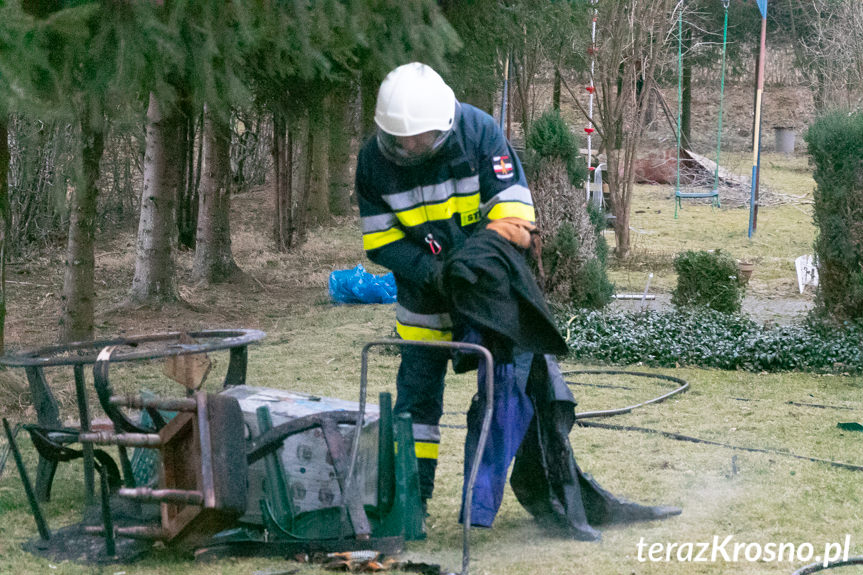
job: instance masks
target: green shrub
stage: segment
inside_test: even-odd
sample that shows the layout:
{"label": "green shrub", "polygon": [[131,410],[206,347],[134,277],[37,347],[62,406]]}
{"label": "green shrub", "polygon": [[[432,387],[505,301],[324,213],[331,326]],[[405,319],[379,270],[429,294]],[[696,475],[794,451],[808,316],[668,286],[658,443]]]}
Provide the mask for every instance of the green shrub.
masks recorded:
{"label": "green shrub", "polygon": [[[614,291],[614,287],[607,277],[604,256],[600,258],[601,246],[598,242],[596,256],[577,265],[571,265],[578,260],[581,246],[576,230],[570,222],[564,222],[553,236],[543,245],[543,262],[547,280],[546,289],[550,292],[556,291],[559,286],[565,286],[566,304],[582,309],[600,309],[608,304]],[[607,253],[607,243],[604,251]]]}
{"label": "green shrub", "polygon": [[600,309],[609,304],[614,292],[614,286],[608,279],[604,264],[597,259],[586,261],[579,271],[577,281],[572,282],[570,286],[569,300],[571,304],[583,309]]}
{"label": "green shrub", "polygon": [[570,129],[557,111],[547,111],[532,123],[527,135],[524,162],[536,205],[537,223],[543,243],[542,257],[545,280],[543,288],[548,297],[563,304],[592,309],[602,308],[611,301],[613,286],[609,281],[605,270],[608,247],[600,232],[604,229],[604,215],[591,212],[582,189],[588,174],[584,160],[579,155],[579,139]]}
{"label": "green shrub", "polygon": [[819,310],[841,320],[863,318],[863,113],[835,112],[820,118],[811,125],[805,136],[814,169],[814,178],[817,185],[814,196],[814,219],[819,232],[814,247],[818,259],[819,279],[817,302]]}
{"label": "green shrub", "polygon": [[579,155],[579,140],[571,131],[559,112],[554,110],[545,112],[531,124],[525,143],[528,151],[524,162],[529,165],[528,173],[536,173],[541,169],[544,162],[554,159],[561,159],[565,163],[570,184],[580,188],[587,179],[588,172],[585,160]]}
{"label": "green shrub", "polygon": [[734,313],[740,311],[744,288],[738,278],[738,268],[735,260],[720,250],[710,251],[688,251],[678,254],[674,261],[674,268],[678,276],[677,286],[672,294],[672,304],[681,307],[698,306],[707,307],[723,313]]}
{"label": "green shrub", "polygon": [[643,364],[658,367],[689,366],[730,370],[764,371],[863,372],[863,348],[859,343],[863,337],[863,324],[829,325],[813,321],[787,326],[763,326],[740,314],[727,314],[703,307],[664,312],[653,311],[617,313],[579,311],[566,321],[572,358],[577,361],[590,361],[619,365]]}
{"label": "green shrub", "polygon": [[603,209],[589,202],[587,206],[587,211],[591,224],[595,230],[596,240],[596,255],[603,266],[607,265],[609,250],[608,242],[602,233],[606,228],[607,223],[606,219],[606,215]]}

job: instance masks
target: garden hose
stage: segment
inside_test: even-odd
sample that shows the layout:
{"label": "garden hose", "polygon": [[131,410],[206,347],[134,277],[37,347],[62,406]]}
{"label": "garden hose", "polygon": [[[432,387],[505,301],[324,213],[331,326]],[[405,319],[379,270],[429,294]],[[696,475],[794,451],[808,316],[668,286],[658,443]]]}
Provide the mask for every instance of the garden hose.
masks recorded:
{"label": "garden hose", "polygon": [[[704,439],[673,432],[644,427],[619,425],[583,421],[584,419],[610,417],[629,413],[635,409],[654,403],[658,403],[672,396],[685,391],[689,389],[689,383],[680,378],[661,374],[620,370],[573,370],[562,372],[563,375],[576,374],[617,375],[631,375],[668,381],[680,384],[677,388],[669,392],[637,404],[621,408],[575,413],[576,422],[579,426],[657,434],[671,439],[716,446],[742,451],[780,455],[807,461],[827,464],[835,467],[853,471],[863,471],[863,466],[819,458],[799,455],[793,453],[767,448],[744,447],[717,441]],[[812,407],[822,407],[820,404]]]}
{"label": "garden hose", "polygon": [[825,565],[823,562],[819,562],[808,565],[794,571],[792,575],[807,575],[818,572],[844,566],[853,565],[858,565],[863,564],[863,556],[856,556],[843,560],[834,562],[830,562]]}
{"label": "garden hose", "polygon": [[[835,467],[852,471],[863,471],[863,466],[814,457],[798,455],[793,453],[767,448],[745,447],[652,428],[584,421],[585,419],[609,417],[625,414],[644,406],[661,402],[690,388],[690,384],[681,378],[660,374],[619,370],[571,370],[562,372],[563,376],[577,374],[608,375],[629,375],[673,382],[679,386],[671,391],[645,401],[625,407],[576,413],[575,418],[578,426],[656,434],[666,438],[750,452],[784,456],[806,461],[826,464]],[[796,571],[791,575],[807,575],[821,571],[843,566],[863,564],[863,556],[856,556],[843,560],[825,564],[820,562],[805,566]],[[788,401],[789,404],[809,407],[826,408],[846,408],[841,406],[799,403]],[[441,427],[463,429],[465,425],[449,425],[441,424]],[[462,414],[465,412],[444,412],[448,414]],[[566,382],[570,386],[577,385],[573,382]],[[609,384],[597,387],[611,387]]]}
{"label": "garden hose", "polygon": [[[579,421],[588,418],[610,417],[630,412],[635,409],[653,403],[658,403],[689,388],[689,383],[679,378],[658,374],[617,370],[577,370],[564,372],[563,375],[574,374],[592,374],[633,375],[670,381],[682,384],[677,388],[661,396],[627,407],[614,409],[576,413],[577,424],[583,427],[591,427],[658,434],[671,439],[693,442],[751,452],[781,455],[812,462],[823,463],[839,468],[855,471],[863,471],[863,466],[856,465],[763,448],[755,448],[736,446],[731,444],[698,438],[677,433],[648,428]],[[843,566],[863,564],[863,556],[855,556],[844,560],[827,563],[817,562],[794,571],[792,575],[807,575]],[[811,407],[824,408],[832,407],[841,408],[845,407],[789,402],[789,404]]]}
{"label": "garden hose", "polygon": [[659,374],[655,374],[643,372],[636,372],[620,370],[571,370],[562,372],[563,376],[574,374],[621,375],[628,375],[670,381],[680,385],[676,388],[669,392],[643,402],[626,407],[604,410],[576,413],[576,420],[592,418],[610,417],[627,413],[644,406],[655,403],[659,403],[673,396],[688,390],[690,386],[688,382],[680,378]]}

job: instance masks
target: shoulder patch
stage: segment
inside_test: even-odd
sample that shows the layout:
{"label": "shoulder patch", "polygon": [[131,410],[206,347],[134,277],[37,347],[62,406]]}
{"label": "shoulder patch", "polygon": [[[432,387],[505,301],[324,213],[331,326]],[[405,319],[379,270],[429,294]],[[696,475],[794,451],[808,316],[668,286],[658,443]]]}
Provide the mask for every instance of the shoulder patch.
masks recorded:
{"label": "shoulder patch", "polygon": [[498,179],[503,180],[509,179],[513,177],[514,173],[512,161],[508,155],[496,156],[492,158],[493,169]]}

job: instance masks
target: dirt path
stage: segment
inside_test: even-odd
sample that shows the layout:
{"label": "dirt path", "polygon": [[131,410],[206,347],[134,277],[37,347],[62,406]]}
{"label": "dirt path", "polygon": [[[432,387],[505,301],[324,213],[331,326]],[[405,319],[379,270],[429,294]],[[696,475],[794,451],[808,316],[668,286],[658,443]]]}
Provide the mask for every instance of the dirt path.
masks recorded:
{"label": "dirt path", "polygon": [[[781,297],[768,297],[756,295],[745,295],[742,304],[742,312],[758,323],[787,325],[801,321],[813,307],[814,300],[810,293],[797,298]],[[615,311],[635,311],[643,309],[665,311],[673,309],[670,294],[651,294],[655,299],[643,302],[639,299],[633,300],[618,300],[611,303],[609,309]]]}

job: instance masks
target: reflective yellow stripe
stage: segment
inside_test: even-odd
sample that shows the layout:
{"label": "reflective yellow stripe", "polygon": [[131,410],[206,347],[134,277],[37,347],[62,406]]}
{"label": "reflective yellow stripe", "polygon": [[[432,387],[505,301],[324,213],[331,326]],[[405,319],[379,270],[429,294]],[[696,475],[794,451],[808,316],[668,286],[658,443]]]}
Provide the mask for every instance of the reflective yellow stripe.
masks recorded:
{"label": "reflective yellow stripe", "polygon": [[502,202],[493,206],[488,215],[488,219],[493,220],[509,217],[516,217],[531,222],[535,222],[535,212],[533,206],[518,202]]}
{"label": "reflective yellow stripe", "polygon": [[453,196],[446,201],[438,204],[423,205],[404,211],[396,212],[396,215],[403,226],[411,227],[419,225],[429,221],[445,220],[451,218],[455,213],[468,214],[479,210],[480,204],[480,195],[477,193],[469,196]]}
{"label": "reflective yellow stripe", "polygon": [[415,450],[417,458],[426,459],[438,459],[439,451],[439,444],[433,443],[415,442]]}
{"label": "reflective yellow stripe", "polygon": [[408,325],[403,324],[397,321],[396,324],[396,331],[404,340],[423,341],[452,341],[452,332]]}
{"label": "reflective yellow stripe", "polygon": [[404,231],[398,228],[391,228],[387,230],[363,235],[363,246],[365,250],[371,250],[379,248],[383,246],[401,239],[405,237]]}

